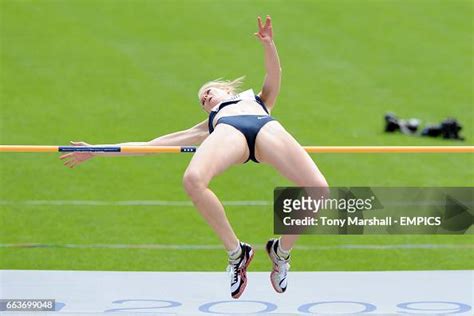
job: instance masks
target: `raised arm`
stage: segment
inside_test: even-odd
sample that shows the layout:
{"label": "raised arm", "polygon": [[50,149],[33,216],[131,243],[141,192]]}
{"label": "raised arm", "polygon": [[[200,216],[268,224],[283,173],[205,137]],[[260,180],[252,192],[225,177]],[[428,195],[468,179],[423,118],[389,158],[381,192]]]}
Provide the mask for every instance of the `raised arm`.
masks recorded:
{"label": "raised arm", "polygon": [[[149,141],[143,142],[130,142],[114,144],[102,144],[96,146],[187,146],[200,144],[208,135],[208,131],[207,118],[206,120],[188,129],[164,135]],[[89,153],[73,152],[60,156],[60,159],[65,160],[64,165],[68,167],[73,168],[79,164],[96,156],[104,156],[108,157],[113,156],[139,156],[145,154],[114,153]],[[83,142],[71,142],[72,145],[77,146],[91,146],[90,144]]]}
{"label": "raised arm", "polygon": [[271,17],[267,16],[264,26],[260,17],[258,17],[258,25],[259,31],[255,34],[262,44],[264,48],[265,64],[266,73],[264,83],[261,91],[258,95],[264,102],[269,110],[273,108],[280,90],[281,78],[281,67],[276,47],[273,41],[273,37]]}

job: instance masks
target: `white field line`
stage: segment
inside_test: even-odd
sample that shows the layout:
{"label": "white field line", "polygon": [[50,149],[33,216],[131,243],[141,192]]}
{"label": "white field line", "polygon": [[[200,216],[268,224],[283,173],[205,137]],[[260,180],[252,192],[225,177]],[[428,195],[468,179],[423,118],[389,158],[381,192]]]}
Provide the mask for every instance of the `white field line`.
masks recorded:
{"label": "white field line", "polygon": [[[0,205],[12,205],[35,206],[172,206],[193,207],[192,201],[178,201],[156,200],[136,200],[114,201],[86,200],[10,200],[0,200]],[[242,201],[235,200],[237,201],[222,201],[223,205],[228,206],[269,206],[273,205],[271,201],[256,200]]]}
{"label": "white field line", "polygon": [[[73,244],[39,243],[18,243],[14,244],[0,244],[0,248],[64,248],[97,249],[160,249],[183,250],[221,250],[223,246],[217,245],[184,245],[162,244]],[[178,206],[193,207],[193,204],[189,201],[144,200],[114,201],[80,200],[25,200],[21,201],[7,200],[0,200],[0,205],[51,206],[65,205],[74,206]],[[385,250],[402,249],[474,249],[474,245],[444,244],[412,244],[390,245],[348,245],[322,246],[296,246],[295,249],[304,250],[325,250],[344,249],[348,250],[367,249]],[[223,204],[227,206],[271,206],[273,202],[258,200],[248,201],[224,201]],[[257,246],[256,249],[264,249]]]}
{"label": "white field line", "polygon": [[[0,244],[0,248],[62,248],[85,249],[138,249],[161,250],[224,250],[223,246],[219,245],[204,245],[182,244],[70,244],[48,243],[6,243]],[[359,245],[355,244],[342,244],[344,245],[321,246],[305,246],[303,245],[295,246],[294,249],[307,251],[322,250],[399,250],[406,249],[410,250],[429,249],[474,249],[474,245],[468,244],[402,244],[386,245],[364,244]],[[255,246],[256,249],[263,250],[264,246]]]}
{"label": "white field line", "polygon": [[[149,200],[130,200],[116,201],[94,200],[0,200],[0,205],[10,205],[33,206],[170,206],[193,207],[192,201]],[[397,207],[406,206],[438,206],[442,207],[446,205],[446,201],[423,201],[415,202],[411,201],[407,202],[401,201],[384,201],[384,205]],[[256,200],[235,200],[233,201],[222,201],[224,206],[272,206],[274,201]],[[472,206],[474,205],[473,201],[457,201],[467,206]]]}

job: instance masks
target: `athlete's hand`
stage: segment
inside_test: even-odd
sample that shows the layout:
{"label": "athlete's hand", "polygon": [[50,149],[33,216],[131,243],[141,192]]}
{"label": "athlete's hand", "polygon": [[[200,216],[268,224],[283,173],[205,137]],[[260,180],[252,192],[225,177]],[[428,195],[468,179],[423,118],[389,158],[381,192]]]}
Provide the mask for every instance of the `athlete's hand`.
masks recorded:
{"label": "athlete's hand", "polygon": [[266,17],[265,25],[262,24],[262,20],[260,16],[256,19],[258,20],[258,25],[259,31],[256,33],[254,33],[257,38],[264,44],[269,43],[271,43],[273,39],[272,28],[271,17],[269,16]]}
{"label": "athlete's hand", "polygon": [[[70,168],[73,168],[78,165],[94,157],[94,154],[89,152],[71,152],[73,153],[68,153],[61,156],[60,157],[61,160],[64,160],[64,165]],[[81,141],[79,142],[70,141],[71,145],[76,146],[92,146],[89,144]]]}

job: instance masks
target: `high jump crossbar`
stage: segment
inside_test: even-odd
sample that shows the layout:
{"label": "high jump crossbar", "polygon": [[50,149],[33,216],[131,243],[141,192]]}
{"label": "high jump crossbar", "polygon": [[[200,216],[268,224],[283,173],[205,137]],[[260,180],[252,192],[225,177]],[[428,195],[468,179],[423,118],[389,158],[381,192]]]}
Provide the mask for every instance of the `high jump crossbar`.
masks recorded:
{"label": "high jump crossbar", "polygon": [[[0,152],[4,152],[23,153],[27,152],[32,153],[57,152],[65,153],[70,152],[120,153],[134,153],[138,154],[155,153],[195,153],[198,147],[194,146],[48,146],[26,145],[0,145]],[[474,153],[474,146],[303,146],[304,150],[309,153],[403,153]]]}

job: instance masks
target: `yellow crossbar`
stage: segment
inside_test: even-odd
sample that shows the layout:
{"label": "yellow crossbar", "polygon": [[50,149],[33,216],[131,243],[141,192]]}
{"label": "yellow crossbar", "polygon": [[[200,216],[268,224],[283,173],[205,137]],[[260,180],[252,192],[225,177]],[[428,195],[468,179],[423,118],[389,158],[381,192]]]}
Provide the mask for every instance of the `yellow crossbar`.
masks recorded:
{"label": "yellow crossbar", "polygon": [[[51,152],[111,152],[134,153],[168,153],[195,152],[198,147],[190,146],[86,146],[48,146],[26,145],[0,145],[0,152],[9,152],[20,153],[28,152],[32,153]],[[474,146],[302,146],[309,153],[345,153],[349,154],[358,153],[449,153],[474,153]]]}

